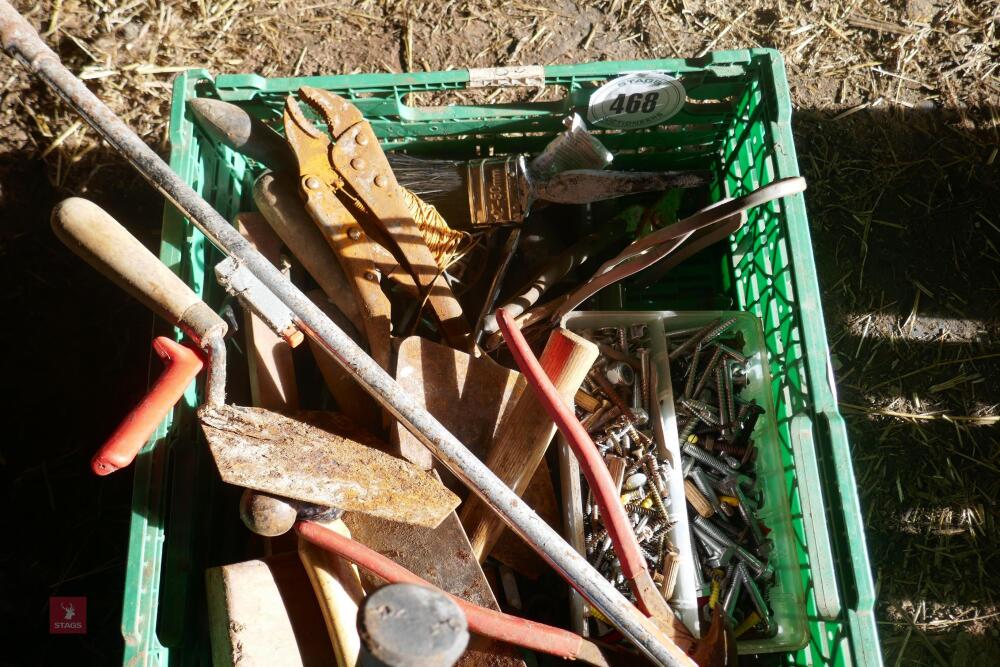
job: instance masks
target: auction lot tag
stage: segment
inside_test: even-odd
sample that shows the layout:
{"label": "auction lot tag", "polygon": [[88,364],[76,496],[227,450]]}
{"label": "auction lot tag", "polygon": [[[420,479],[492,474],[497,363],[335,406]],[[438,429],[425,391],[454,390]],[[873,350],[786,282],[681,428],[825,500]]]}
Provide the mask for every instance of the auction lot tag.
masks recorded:
{"label": "auction lot tag", "polygon": [[682,82],[666,73],[645,72],[625,75],[612,80],[603,85],[591,96],[587,116],[589,122],[597,126],[618,129],[634,129],[660,124],[674,115],[684,106],[686,95]]}

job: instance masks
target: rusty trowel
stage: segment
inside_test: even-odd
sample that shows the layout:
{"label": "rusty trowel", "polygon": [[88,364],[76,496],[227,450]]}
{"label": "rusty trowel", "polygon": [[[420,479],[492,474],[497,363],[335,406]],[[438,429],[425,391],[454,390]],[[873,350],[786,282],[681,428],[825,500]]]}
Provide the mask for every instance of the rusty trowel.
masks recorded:
{"label": "rusty trowel", "polygon": [[378,439],[357,427],[339,414],[302,410],[287,417],[264,409],[223,404],[207,404],[198,411],[202,427],[223,481],[231,484],[301,501],[432,528],[437,526],[459,503],[459,499],[433,477],[407,462],[380,451]]}
{"label": "rusty trowel", "polygon": [[[381,442],[342,416],[320,413],[296,413],[294,418],[259,408],[249,408],[223,404],[220,391],[209,386],[208,401],[198,412],[223,481],[312,504],[340,508],[428,527],[435,527],[458,506],[460,500],[433,477],[410,463],[377,450]],[[112,217],[90,201],[74,198],[62,202],[53,212],[52,223],[57,235],[82,257],[152,308],[191,333],[204,329],[192,322],[193,317],[206,312],[218,321],[218,317],[196,295]],[[205,345],[208,355],[225,357],[220,334],[216,334],[218,346]],[[219,358],[209,362],[213,371]]]}

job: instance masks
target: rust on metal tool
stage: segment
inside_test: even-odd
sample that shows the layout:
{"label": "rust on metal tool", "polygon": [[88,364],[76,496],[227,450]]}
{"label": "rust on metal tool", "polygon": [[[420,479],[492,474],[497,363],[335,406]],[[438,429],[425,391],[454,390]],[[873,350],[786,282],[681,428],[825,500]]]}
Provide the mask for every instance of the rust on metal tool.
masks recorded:
{"label": "rust on metal tool", "polygon": [[362,231],[372,240],[387,249],[413,278],[439,320],[443,336],[454,348],[467,349],[471,343],[471,333],[460,306],[419,229],[412,212],[370,125],[354,106],[336,94],[310,87],[302,87],[298,93],[325,121],[334,143],[305,117],[295,98],[288,96],[285,107],[285,126],[289,143],[298,160],[302,189],[313,217],[320,223],[336,208],[335,200],[356,219]]}
{"label": "rust on metal tool", "polygon": [[205,405],[198,411],[202,427],[224,482],[302,501],[349,510],[427,527],[437,526],[459,503],[459,499],[434,478],[410,464],[377,449],[382,443],[349,423],[344,417],[330,413],[302,411],[290,418],[263,409],[228,405]]}
{"label": "rust on metal tool", "polygon": [[[520,374],[496,363],[487,357],[475,357],[421,337],[413,336],[402,340],[398,346],[395,376],[401,387],[455,434],[478,458],[485,459],[488,446],[512,402],[525,386]],[[403,426],[397,425],[392,441],[398,444],[400,456],[425,469],[430,469],[435,462],[429,450]]]}
{"label": "rust on metal tool", "polygon": [[[396,377],[401,386],[457,436],[479,459],[485,459],[499,423],[506,417],[509,408],[525,386],[520,374],[496,363],[487,357],[476,357],[414,335],[398,343]],[[523,574],[533,577],[538,576],[545,566],[543,561],[512,532],[505,531],[492,554],[496,559]],[[558,525],[559,515],[549,471],[543,461],[530,482],[524,497],[540,516],[551,525]],[[433,469],[435,461],[429,450],[400,425],[396,424],[391,437],[399,455],[424,469]],[[445,467],[436,466],[446,485],[461,495],[464,490]],[[463,532],[461,542],[468,546],[469,541]],[[477,565],[478,576],[483,576]]]}
{"label": "rust on metal tool", "polygon": [[[438,527],[431,529],[347,512],[343,518],[354,539],[392,560],[436,586],[473,604],[499,611],[499,606],[488,583],[474,555],[470,544],[456,515],[452,512]],[[498,641],[475,636],[456,667],[525,667],[525,663],[513,647]],[[383,584],[380,579],[362,569],[361,573],[362,583],[366,590],[372,590]]]}
{"label": "rust on metal tool", "polygon": [[581,169],[562,172],[536,184],[536,194],[539,199],[557,203],[579,204],[599,201],[636,193],[663,191],[673,188],[691,188],[706,185],[711,182],[712,177],[711,172],[707,171],[622,172]]}

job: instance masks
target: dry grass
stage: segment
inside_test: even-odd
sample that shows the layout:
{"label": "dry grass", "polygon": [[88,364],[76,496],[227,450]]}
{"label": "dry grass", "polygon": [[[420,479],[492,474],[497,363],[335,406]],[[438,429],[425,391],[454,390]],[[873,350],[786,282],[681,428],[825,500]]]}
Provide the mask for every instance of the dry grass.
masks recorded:
{"label": "dry grass", "polygon": [[[785,53],[794,105],[800,110],[796,127],[800,162],[810,181],[809,204],[844,412],[848,415],[878,587],[887,659],[897,662],[948,662],[959,637],[990,637],[1000,626],[993,574],[1000,567],[996,504],[1000,466],[997,432],[998,404],[997,296],[1000,291],[1000,216],[996,203],[998,133],[1000,4],[992,0],[879,2],[856,0],[819,3],[705,0],[571,2],[567,0],[325,2],[301,0],[144,1],[61,0],[18,4],[73,69],[149,143],[164,151],[171,74],[186,67],[205,67],[215,72],[257,72],[265,76],[436,69],[700,55],[714,49],[770,46]],[[114,192],[124,171],[85,124],[6,59],[0,63],[3,96],[0,102],[0,155],[42,161],[55,193]]]}

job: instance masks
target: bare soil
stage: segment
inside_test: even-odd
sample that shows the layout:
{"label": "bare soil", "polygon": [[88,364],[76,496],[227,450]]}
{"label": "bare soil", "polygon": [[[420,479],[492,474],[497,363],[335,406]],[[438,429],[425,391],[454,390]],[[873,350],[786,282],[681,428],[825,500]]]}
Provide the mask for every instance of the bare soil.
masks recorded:
{"label": "bare soil", "polygon": [[[257,72],[265,76],[419,70],[691,56],[710,50],[770,46],[786,55],[800,165],[811,186],[806,197],[843,411],[848,421],[879,601],[877,609],[886,661],[896,664],[996,664],[1000,655],[998,496],[1000,477],[998,434],[1000,243],[997,40],[1000,5],[990,0],[842,0],[820,3],[703,0],[574,2],[570,0],[305,2],[301,0],[163,2],[48,1],[16,3],[70,67],[155,148],[165,155],[170,78],[180,68],[202,66],[216,72]],[[8,58],[0,61],[0,268],[8,323],[1,331],[9,384],[0,454],[6,547],[0,555],[0,626],[18,640],[0,664],[52,664],[61,659],[106,664],[121,660],[120,619],[131,484],[128,470],[100,480],[89,475],[88,460],[95,446],[145,388],[152,316],[61,247],[46,223],[52,204],[69,195],[88,196],[111,212],[152,248],[157,240],[162,201],[48,90]],[[46,633],[49,595],[87,595],[88,635],[51,637]]]}

